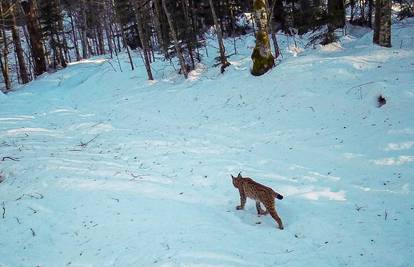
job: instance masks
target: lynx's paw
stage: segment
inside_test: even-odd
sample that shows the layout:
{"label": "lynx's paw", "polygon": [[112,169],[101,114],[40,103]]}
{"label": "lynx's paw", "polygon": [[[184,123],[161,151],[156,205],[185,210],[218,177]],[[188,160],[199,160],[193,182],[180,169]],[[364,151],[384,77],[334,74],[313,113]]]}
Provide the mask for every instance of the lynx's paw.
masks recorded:
{"label": "lynx's paw", "polygon": [[259,217],[261,215],[266,215],[270,212],[266,211],[263,211],[263,210],[258,213]]}
{"label": "lynx's paw", "polygon": [[244,208],[245,207],[238,205],[240,206],[236,206],[236,209],[239,210],[243,210]]}

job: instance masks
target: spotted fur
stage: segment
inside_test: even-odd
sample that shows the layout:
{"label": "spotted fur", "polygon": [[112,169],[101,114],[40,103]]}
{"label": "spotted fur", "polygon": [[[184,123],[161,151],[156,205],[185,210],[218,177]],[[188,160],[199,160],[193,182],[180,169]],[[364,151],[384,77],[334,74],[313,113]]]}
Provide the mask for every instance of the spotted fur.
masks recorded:
{"label": "spotted fur", "polygon": [[[234,187],[238,189],[240,194],[240,198],[241,204],[235,208],[238,210],[244,209],[247,197],[256,201],[256,208],[259,215],[266,215],[268,212],[277,223],[280,229],[284,229],[283,224],[275,209],[275,198],[280,199],[284,199],[282,195],[276,192],[271,188],[261,184],[248,177],[242,177],[240,172],[237,177],[231,175]],[[266,211],[263,211],[260,205],[261,202],[266,208]]]}

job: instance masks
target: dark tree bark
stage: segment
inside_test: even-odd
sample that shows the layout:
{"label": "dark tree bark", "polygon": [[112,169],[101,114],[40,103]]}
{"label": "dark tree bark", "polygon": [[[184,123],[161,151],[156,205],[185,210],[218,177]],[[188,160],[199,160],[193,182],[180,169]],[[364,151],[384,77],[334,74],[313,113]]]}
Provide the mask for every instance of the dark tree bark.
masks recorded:
{"label": "dark tree bark", "polygon": [[334,32],[337,28],[342,28],[345,24],[345,10],[343,0],[328,0],[328,25],[327,23],[328,30],[322,43],[324,45],[334,42],[337,38]]}
{"label": "dark tree bark", "polygon": [[277,1],[275,0],[273,0],[272,6],[270,8],[268,1],[269,0],[266,0],[266,7],[268,11],[268,15],[269,17],[268,22],[272,40],[275,51],[275,52],[274,58],[276,59],[279,57],[280,53],[280,48],[279,48],[276,36],[276,30],[275,30],[272,22],[274,13],[274,11]]}
{"label": "dark tree bark", "polygon": [[15,14],[16,10],[14,5],[13,5],[10,10],[10,14],[12,22],[12,26],[11,27],[13,42],[19,68],[19,72],[22,83],[25,84],[29,82],[30,80],[27,69],[26,64],[24,57],[24,51],[21,44],[21,41],[18,26],[17,28]]}
{"label": "dark tree bark", "polygon": [[81,60],[80,52],[79,51],[78,40],[77,36],[73,19],[73,15],[71,10],[70,9],[68,13],[70,20],[72,36],[72,40],[74,45],[76,57],[76,60],[79,61]]}
{"label": "dark tree bark", "polygon": [[173,39],[176,52],[179,59],[182,75],[183,74],[187,80],[188,77],[187,66],[185,63],[185,62],[177,36],[176,31],[175,32],[173,21],[170,13],[168,9],[166,4],[166,0],[162,0],[162,5],[167,18],[168,23],[170,28],[171,34]]}
{"label": "dark tree bark", "polygon": [[223,41],[223,37],[221,28],[219,25],[218,20],[212,0],[209,0],[209,2],[215,27],[217,35],[218,42],[220,54],[221,69],[221,73],[222,73],[226,70],[224,69],[230,65],[230,64],[227,60],[227,58],[225,54],[225,47]]}
{"label": "dark tree bark", "polygon": [[44,46],[43,47],[42,37],[38,21],[36,0],[28,0],[21,2],[22,8],[24,12],[26,20],[27,27],[29,34],[31,49],[31,53],[33,58],[34,66],[34,73],[36,77],[46,72],[47,68],[45,53]]}
{"label": "dark tree bark", "polygon": [[81,34],[82,54],[83,59],[87,59],[89,56],[89,48],[87,36],[87,26],[86,9],[86,5],[85,0],[81,0],[81,4],[80,8],[81,8],[82,17]]}
{"label": "dark tree bark", "polygon": [[[143,24],[143,18],[141,15],[141,10],[137,9],[139,8],[136,2],[135,5],[135,12],[140,41],[141,41],[141,45],[143,50],[143,54],[144,64],[147,72],[148,78],[149,80],[153,80],[153,77],[150,64],[149,56],[148,39],[146,38],[146,34],[144,33]],[[141,8],[143,8],[142,5]]]}
{"label": "dark tree bark", "polygon": [[11,82],[9,73],[8,54],[8,45],[7,36],[5,30],[5,19],[3,7],[3,3],[0,3],[0,27],[2,38],[2,54],[0,57],[0,67],[2,71],[5,87],[5,92],[7,92],[11,90]]}
{"label": "dark tree bark", "polygon": [[381,46],[387,47],[391,47],[391,0],[376,0],[375,15],[375,26],[374,31],[373,42]]}

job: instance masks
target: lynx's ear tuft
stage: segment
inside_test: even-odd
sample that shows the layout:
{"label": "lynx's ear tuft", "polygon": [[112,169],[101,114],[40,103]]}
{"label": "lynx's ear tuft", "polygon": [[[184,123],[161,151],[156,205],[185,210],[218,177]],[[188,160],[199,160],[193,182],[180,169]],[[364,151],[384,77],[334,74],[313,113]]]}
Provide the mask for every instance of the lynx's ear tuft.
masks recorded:
{"label": "lynx's ear tuft", "polygon": [[242,178],[241,173],[240,171],[237,177],[238,178]]}

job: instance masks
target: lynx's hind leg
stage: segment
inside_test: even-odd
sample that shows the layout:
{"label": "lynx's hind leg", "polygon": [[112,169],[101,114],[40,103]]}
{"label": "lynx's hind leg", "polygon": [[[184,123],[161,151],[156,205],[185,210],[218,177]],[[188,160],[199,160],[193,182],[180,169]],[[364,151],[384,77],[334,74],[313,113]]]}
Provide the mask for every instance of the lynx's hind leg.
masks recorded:
{"label": "lynx's hind leg", "polygon": [[272,205],[266,206],[266,208],[267,210],[275,221],[276,221],[279,227],[279,229],[283,230],[284,229],[283,224],[281,219],[276,211],[274,203],[270,204]]}
{"label": "lynx's hind leg", "polygon": [[262,210],[261,205],[260,207],[260,202],[258,201],[256,201],[256,207],[258,215],[265,215],[269,212],[266,210],[267,211]]}

